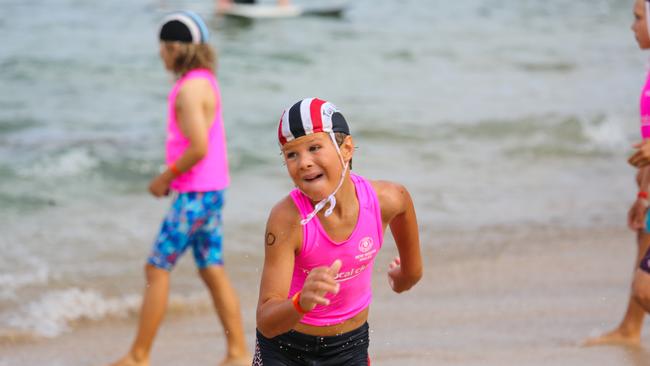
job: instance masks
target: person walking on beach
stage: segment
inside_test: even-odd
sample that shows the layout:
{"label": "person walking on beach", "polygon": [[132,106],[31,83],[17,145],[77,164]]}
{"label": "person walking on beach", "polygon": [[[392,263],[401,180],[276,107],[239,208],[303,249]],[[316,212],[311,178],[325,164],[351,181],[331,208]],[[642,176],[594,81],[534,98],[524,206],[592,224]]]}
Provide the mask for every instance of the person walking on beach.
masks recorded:
{"label": "person walking on beach", "polygon": [[368,311],[371,300],[371,281],[375,257],[382,246],[385,227],[390,226],[399,254],[388,266],[388,281],[393,291],[400,293],[413,287],[422,277],[422,263],[416,214],[410,195],[402,185],[385,181],[368,180],[350,171],[355,146],[346,120],[333,104],[316,98],[306,98],[284,110],[278,128],[278,138],[289,175],[296,187],[273,207],[268,219],[265,236],[265,256],[257,312],[257,339],[253,365],[369,365],[368,348],[369,336]]}
{"label": "person walking on beach", "polygon": [[[641,95],[640,107],[641,125],[641,136],[645,142],[635,145],[639,150],[629,159],[629,163],[639,168],[636,179],[638,187],[638,194],[628,212],[628,227],[635,232],[638,250],[635,265],[636,270],[633,283],[633,288],[624,317],[618,327],[611,331],[600,336],[588,339],[584,344],[588,345],[609,344],[615,343],[636,345],[640,343],[641,332],[646,311],[650,311],[650,301],[643,301],[643,288],[647,289],[645,295],[650,298],[650,270],[648,266],[650,258],[650,239],[648,209],[649,205],[648,196],[650,189],[650,166],[643,166],[643,157],[644,147],[650,139],[650,71]],[[640,49],[645,50],[650,49],[650,35],[649,30],[650,2],[646,0],[636,0],[633,7],[634,19],[631,28],[635,35],[636,40]]]}
{"label": "person walking on beach", "polygon": [[208,42],[208,30],[202,19],[193,12],[176,12],[164,18],[160,31],[160,56],[167,70],[173,73],[177,79],[168,97],[168,115],[166,155],[167,169],[150,181],[149,192],[156,197],[167,196],[172,189],[176,193],[171,207],[166,216],[145,267],[147,285],[145,289],[137,334],[128,353],[112,366],[148,365],[152,344],[166,309],[168,297],[170,272],[179,258],[187,248],[191,247],[201,277],[210,292],[216,310],[223,326],[227,342],[227,353],[221,365],[250,365],[251,359],[246,347],[238,298],[223,267],[221,213],[224,202],[224,192],[229,184],[229,175],[219,87],[214,72],[215,54]]}

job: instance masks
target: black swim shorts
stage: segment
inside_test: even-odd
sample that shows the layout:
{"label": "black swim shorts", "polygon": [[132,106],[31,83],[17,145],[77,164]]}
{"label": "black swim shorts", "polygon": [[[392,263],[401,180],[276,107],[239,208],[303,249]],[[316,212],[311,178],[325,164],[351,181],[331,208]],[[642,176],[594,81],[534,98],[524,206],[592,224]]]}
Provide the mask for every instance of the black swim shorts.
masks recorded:
{"label": "black swim shorts", "polygon": [[297,332],[293,330],[270,339],[265,337],[257,330],[256,348],[253,362],[253,366],[330,366],[338,365],[355,366],[370,366],[369,356],[368,358],[369,330],[368,322],[356,329],[336,336],[313,336]]}

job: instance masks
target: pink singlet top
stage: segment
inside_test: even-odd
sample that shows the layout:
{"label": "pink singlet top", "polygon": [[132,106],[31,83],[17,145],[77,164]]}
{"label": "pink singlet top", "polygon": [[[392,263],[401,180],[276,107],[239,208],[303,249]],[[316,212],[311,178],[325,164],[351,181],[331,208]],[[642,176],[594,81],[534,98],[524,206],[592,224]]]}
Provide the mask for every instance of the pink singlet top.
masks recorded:
{"label": "pink singlet top", "polygon": [[650,138],[650,73],[648,73],[646,81],[641,94],[640,103],[640,109],[641,131],[641,135],[644,140]]}
{"label": "pink singlet top", "polygon": [[[372,297],[371,288],[371,280],[374,260],[383,243],[383,230],[381,213],[377,196],[370,183],[362,177],[351,174],[359,204],[359,212],[357,224],[348,239],[342,242],[334,242],[326,233],[317,216],[303,227],[303,241],[301,250],[296,257],[289,298],[301,289],[310,270],[316,267],[329,266],[338,258],[343,262],[336,279],[341,286],[337,295],[328,294],[331,303],[327,306],[318,305],[301,319],[301,323],[316,326],[325,326],[338,324],[353,317],[369,306]],[[297,189],[293,189],[291,195],[303,219],[314,209],[310,199]]]}
{"label": "pink singlet top", "polygon": [[189,79],[198,78],[204,78],[210,82],[216,95],[214,120],[208,135],[208,151],[202,160],[172,181],[170,188],[178,192],[205,192],[225,189],[229,184],[229,175],[225,135],[222,117],[221,101],[218,83],[212,72],[206,69],[196,69],[187,73],[175,83],[168,97],[168,130],[166,146],[166,161],[167,165],[176,161],[188,147],[190,142],[182,133],[177,123],[175,108],[176,98],[182,85]]}

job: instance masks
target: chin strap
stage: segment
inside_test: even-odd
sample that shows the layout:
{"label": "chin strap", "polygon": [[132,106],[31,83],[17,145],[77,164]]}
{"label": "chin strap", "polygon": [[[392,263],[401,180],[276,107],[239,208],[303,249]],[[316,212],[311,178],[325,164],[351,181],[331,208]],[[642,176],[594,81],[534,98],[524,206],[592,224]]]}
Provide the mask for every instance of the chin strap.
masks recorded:
{"label": "chin strap", "polygon": [[332,141],[335,147],[343,168],[340,180],[335,190],[326,198],[322,200],[316,204],[314,210],[305,218],[300,221],[301,225],[305,225],[311,221],[316,215],[319,211],[323,209],[328,202],[330,204],[324,214],[326,218],[331,215],[337,203],[335,195],[341,187],[344,181],[348,167],[348,163],[344,161],[335,137],[334,133],[330,132],[329,134]]}

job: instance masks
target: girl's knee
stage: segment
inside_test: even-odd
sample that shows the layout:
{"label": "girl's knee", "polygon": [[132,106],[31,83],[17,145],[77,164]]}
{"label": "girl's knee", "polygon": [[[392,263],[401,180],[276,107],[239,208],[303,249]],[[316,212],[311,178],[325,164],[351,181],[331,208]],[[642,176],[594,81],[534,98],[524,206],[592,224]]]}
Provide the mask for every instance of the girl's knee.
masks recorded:
{"label": "girl's knee", "polygon": [[150,264],[146,264],[144,268],[146,280],[148,284],[149,283],[165,279],[169,276],[169,272],[163,269],[154,266]]}

